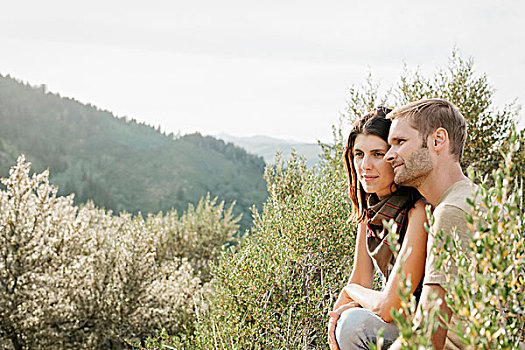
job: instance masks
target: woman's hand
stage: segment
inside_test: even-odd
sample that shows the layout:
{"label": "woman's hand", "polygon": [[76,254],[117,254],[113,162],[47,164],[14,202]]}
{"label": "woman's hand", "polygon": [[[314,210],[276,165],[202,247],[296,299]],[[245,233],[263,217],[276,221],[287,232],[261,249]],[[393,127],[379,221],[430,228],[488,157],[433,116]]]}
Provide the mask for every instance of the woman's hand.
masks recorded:
{"label": "woman's hand", "polygon": [[339,348],[335,336],[335,331],[338,319],[339,319],[341,314],[346,310],[351,308],[360,307],[360,305],[356,302],[352,301],[348,303],[341,306],[335,310],[329,312],[329,317],[330,315],[328,326],[328,342],[331,350],[339,350]]}

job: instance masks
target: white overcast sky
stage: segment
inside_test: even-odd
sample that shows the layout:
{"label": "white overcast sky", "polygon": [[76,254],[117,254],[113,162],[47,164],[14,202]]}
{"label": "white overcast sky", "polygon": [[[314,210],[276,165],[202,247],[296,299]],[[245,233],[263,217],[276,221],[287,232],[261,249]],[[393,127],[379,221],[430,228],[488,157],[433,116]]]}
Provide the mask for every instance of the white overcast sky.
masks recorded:
{"label": "white overcast sky", "polygon": [[477,73],[487,73],[490,83],[497,89],[495,99],[499,106],[517,99],[520,104],[525,104],[525,0],[486,0],[426,2],[413,0],[399,1],[365,1],[343,0],[326,1],[173,0],[169,1],[91,0],[2,1],[0,28],[0,74],[12,76],[35,85],[46,84],[49,90],[111,111],[120,116],[128,116],[155,126],[160,124],[163,130],[186,133],[196,131],[206,134],[226,133],[237,136],[265,135],[308,142],[331,141],[331,127],[344,109],[349,86],[363,83],[369,71],[386,88],[397,82],[404,63],[427,74],[446,66],[454,45],[464,57],[473,57]]}

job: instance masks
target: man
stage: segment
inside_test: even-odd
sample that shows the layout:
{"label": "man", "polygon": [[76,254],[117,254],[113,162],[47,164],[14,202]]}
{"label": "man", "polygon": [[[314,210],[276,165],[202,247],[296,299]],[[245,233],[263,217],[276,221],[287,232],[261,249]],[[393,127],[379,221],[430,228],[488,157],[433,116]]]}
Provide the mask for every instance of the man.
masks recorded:
{"label": "man", "polygon": [[[394,170],[394,181],[400,185],[416,187],[420,192],[434,207],[434,223],[430,229],[427,246],[427,255],[422,293],[418,310],[415,317],[416,324],[421,318],[425,311],[429,311],[435,304],[430,297],[435,294],[443,301],[439,307],[448,317],[451,328],[455,328],[456,318],[446,303],[444,297],[447,292],[448,277],[455,273],[456,267],[436,269],[436,261],[439,257],[433,252],[434,243],[441,247],[442,241],[436,239],[436,234],[442,230],[444,238],[455,230],[464,245],[469,240],[470,232],[467,226],[466,215],[470,208],[466,201],[466,197],[472,197],[472,183],[463,173],[460,163],[466,136],[466,123],[458,108],[448,101],[440,99],[429,99],[415,102],[394,110],[387,116],[392,122],[388,140],[391,147],[385,156],[386,160],[391,163]],[[432,336],[432,343],[436,349],[460,349],[464,347],[452,330],[448,333],[446,328],[440,327]],[[401,344],[399,338],[389,349],[399,349]]]}

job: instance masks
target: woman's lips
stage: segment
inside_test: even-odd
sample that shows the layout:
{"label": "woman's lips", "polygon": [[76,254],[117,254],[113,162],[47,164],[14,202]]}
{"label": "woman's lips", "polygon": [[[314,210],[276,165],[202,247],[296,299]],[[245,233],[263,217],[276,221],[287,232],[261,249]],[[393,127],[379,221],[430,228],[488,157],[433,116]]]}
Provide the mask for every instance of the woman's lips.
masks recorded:
{"label": "woman's lips", "polygon": [[376,175],[364,175],[363,178],[365,182],[370,182],[378,178],[378,176]]}

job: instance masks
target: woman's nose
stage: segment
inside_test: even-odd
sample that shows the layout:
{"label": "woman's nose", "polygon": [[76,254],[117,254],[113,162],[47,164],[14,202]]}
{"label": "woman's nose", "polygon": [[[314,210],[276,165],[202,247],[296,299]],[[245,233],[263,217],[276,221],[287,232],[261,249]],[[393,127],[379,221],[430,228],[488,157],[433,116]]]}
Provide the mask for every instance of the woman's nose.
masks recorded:
{"label": "woman's nose", "polygon": [[372,168],[371,163],[370,157],[369,157],[365,155],[362,160],[361,164],[361,168],[364,170],[368,170]]}

